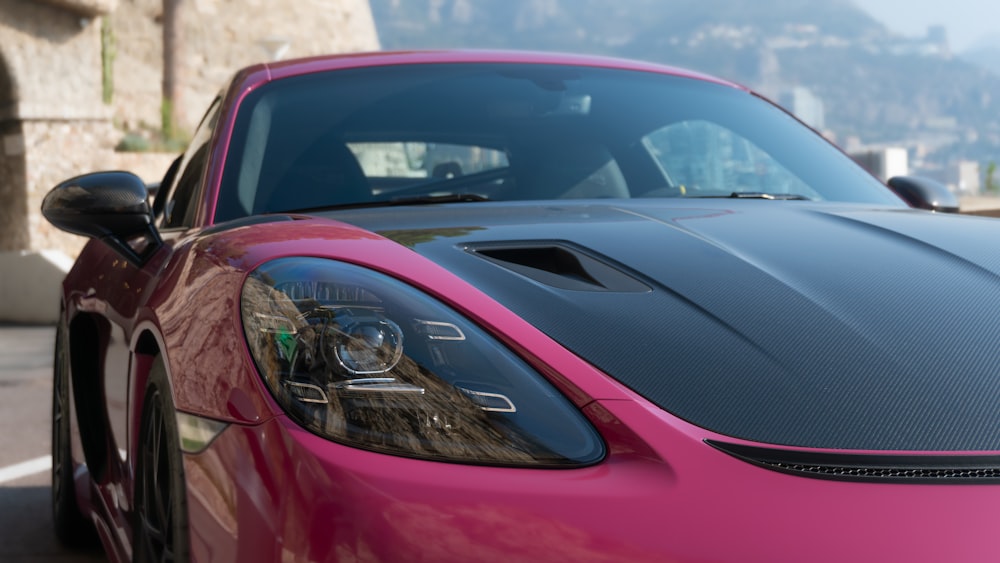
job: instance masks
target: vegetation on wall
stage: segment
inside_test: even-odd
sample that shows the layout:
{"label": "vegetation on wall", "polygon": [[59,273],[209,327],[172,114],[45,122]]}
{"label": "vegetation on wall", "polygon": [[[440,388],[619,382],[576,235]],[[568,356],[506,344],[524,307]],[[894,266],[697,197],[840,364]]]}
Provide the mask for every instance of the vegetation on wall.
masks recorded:
{"label": "vegetation on wall", "polygon": [[110,105],[113,101],[114,83],[114,77],[113,72],[114,64],[114,60],[116,53],[114,36],[111,21],[109,17],[101,17],[101,51],[102,73],[102,99],[104,104]]}
{"label": "vegetation on wall", "polygon": [[995,161],[990,161],[987,165],[984,177],[984,192],[991,194],[997,194],[1000,190],[1000,186],[995,176],[996,175],[997,165]]}
{"label": "vegetation on wall", "polygon": [[163,51],[160,114],[160,124],[154,127],[144,123],[140,130],[127,132],[115,149],[119,151],[130,152],[180,152],[186,147],[191,134],[178,124],[181,120],[179,115],[180,95],[184,79],[181,54],[183,46],[182,19],[184,0],[162,0]]}

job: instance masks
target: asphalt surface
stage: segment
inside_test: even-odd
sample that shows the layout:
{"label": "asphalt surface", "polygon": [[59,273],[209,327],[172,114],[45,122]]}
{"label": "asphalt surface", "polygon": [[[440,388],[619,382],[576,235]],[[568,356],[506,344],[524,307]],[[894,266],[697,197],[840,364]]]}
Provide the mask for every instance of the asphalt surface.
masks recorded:
{"label": "asphalt surface", "polygon": [[0,326],[0,561],[8,563],[95,563],[107,561],[99,547],[87,550],[68,550],[61,547],[53,534],[50,503],[50,424],[52,383],[51,379],[52,351],[55,331],[53,327]]}

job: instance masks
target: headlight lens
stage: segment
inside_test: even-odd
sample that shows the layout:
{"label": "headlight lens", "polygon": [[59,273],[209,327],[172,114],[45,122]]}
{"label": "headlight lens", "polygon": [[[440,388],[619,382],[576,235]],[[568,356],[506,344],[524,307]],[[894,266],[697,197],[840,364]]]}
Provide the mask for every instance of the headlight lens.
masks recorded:
{"label": "headlight lens", "polygon": [[317,258],[284,258],[264,264],[249,275],[242,292],[242,318],[251,354],[273,396],[292,418],[316,434],[341,443],[392,454],[455,462],[520,466],[578,466],[598,462],[605,454],[603,441],[581,413],[535,371],[490,336],[440,302],[411,287],[379,273],[348,264]]}

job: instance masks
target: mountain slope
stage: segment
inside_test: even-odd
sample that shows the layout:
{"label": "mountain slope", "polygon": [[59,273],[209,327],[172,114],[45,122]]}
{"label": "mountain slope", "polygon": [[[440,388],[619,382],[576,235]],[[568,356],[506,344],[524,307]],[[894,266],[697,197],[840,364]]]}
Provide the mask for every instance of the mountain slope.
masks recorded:
{"label": "mountain slope", "polygon": [[926,165],[939,168],[959,157],[987,161],[1000,152],[1000,77],[968,61],[951,57],[946,44],[897,37],[848,0],[768,0],[618,0],[613,3],[599,0],[369,0],[384,49],[458,47],[532,49],[585,52],[643,59],[697,69],[748,85],[773,98],[792,86],[805,86],[823,99],[827,125],[839,139],[856,136],[869,143],[894,143],[932,151]]}

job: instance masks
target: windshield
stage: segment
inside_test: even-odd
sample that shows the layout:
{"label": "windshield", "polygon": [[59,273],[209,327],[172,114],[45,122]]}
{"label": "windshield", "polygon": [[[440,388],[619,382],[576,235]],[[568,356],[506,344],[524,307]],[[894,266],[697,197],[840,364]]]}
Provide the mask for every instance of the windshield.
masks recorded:
{"label": "windshield", "polygon": [[591,198],[754,197],[785,200],[798,199],[904,205],[890,191],[826,141],[780,109],[743,90],[697,79],[647,72],[573,66],[518,64],[462,64],[387,66],[334,71],[284,79],[267,84],[247,96],[239,109],[217,207],[217,221],[264,213],[356,206],[464,201]]}

